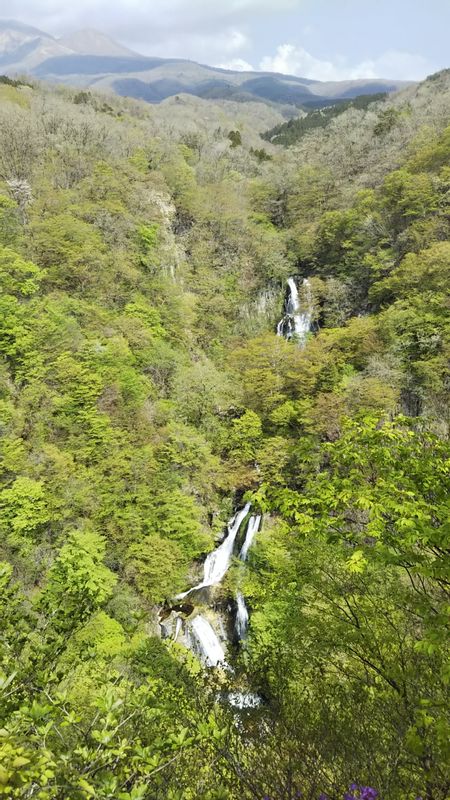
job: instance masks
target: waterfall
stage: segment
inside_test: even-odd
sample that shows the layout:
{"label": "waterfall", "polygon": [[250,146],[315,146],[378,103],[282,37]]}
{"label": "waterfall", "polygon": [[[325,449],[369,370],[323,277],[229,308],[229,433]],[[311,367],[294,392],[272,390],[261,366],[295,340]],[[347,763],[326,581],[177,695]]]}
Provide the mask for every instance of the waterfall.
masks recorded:
{"label": "waterfall", "polygon": [[262,703],[262,699],[257,694],[249,692],[241,692],[237,691],[228,693],[227,698],[228,701],[231,706],[239,710],[255,708],[259,707]]}
{"label": "waterfall", "polygon": [[[248,626],[249,616],[244,597],[239,590],[236,596],[236,607],[235,628],[238,639],[242,641],[246,636]],[[255,515],[250,517],[247,528],[245,539],[240,552],[239,557],[241,561],[245,562],[255,535],[259,529],[261,521],[261,515]]]}
{"label": "waterfall", "polygon": [[173,640],[176,642],[181,630],[182,626],[182,619],[181,617],[177,617],[176,619],[174,637],[173,635]]}
{"label": "waterfall", "polygon": [[253,539],[259,528],[261,520],[261,515],[251,516],[248,525],[245,540],[243,544],[240,552],[239,557],[242,561],[246,561],[247,555],[253,541]]}
{"label": "waterfall", "polygon": [[[277,326],[277,336],[283,336],[290,341],[294,336],[302,347],[305,342],[307,333],[310,331],[312,319],[312,299],[310,281],[306,277],[303,281],[303,292],[304,302],[300,301],[298,289],[294,278],[290,277],[287,282],[288,291],[288,295],[284,305],[285,314]],[[300,307],[304,304],[304,308]]]}
{"label": "waterfall", "polygon": [[220,664],[226,665],[224,650],[217,636],[210,623],[201,615],[197,615],[189,624],[194,639],[193,646],[207,666],[215,667]]}
{"label": "waterfall", "polygon": [[[221,544],[206,557],[203,569],[203,580],[197,585],[183,593],[178,595],[176,599],[183,599],[193,591],[219,584],[229,568],[237,535],[244,519],[250,511],[250,502],[243,507],[230,519],[227,528],[227,534]],[[216,633],[207,619],[198,614],[188,625],[188,634],[192,649],[197,652],[206,665],[214,667],[221,663],[226,666],[224,649]],[[243,640],[247,632],[249,616],[244,597],[239,591],[236,598],[237,610],[235,622],[236,632],[239,640]],[[259,529],[261,522],[261,515],[252,515],[249,520],[244,541],[239,556],[240,560],[245,561],[255,535]],[[181,618],[177,618],[174,636],[175,642],[180,632],[182,623]]]}
{"label": "waterfall", "polygon": [[250,503],[248,503],[228,522],[228,532],[223,542],[213,551],[208,555],[204,563],[204,573],[203,580],[196,586],[177,596],[177,599],[182,599],[192,592],[204,588],[218,584],[227,572],[230,562],[236,537],[243,520],[250,510]]}
{"label": "waterfall", "polygon": [[246,637],[248,625],[249,616],[244,597],[240,591],[238,591],[236,597],[237,610],[236,614],[235,623],[236,633],[240,641]]}

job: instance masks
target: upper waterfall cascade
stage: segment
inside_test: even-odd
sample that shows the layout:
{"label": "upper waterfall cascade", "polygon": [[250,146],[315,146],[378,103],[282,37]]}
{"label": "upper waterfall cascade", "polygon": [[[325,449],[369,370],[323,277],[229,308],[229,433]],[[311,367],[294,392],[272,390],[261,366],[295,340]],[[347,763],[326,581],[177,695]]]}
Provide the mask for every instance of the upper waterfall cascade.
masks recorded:
{"label": "upper waterfall cascade", "polygon": [[307,278],[303,279],[302,290],[302,298],[300,298],[298,287],[293,277],[290,277],[287,282],[288,291],[284,307],[284,315],[277,326],[277,334],[289,340],[295,337],[298,341],[300,345],[304,345],[307,335],[311,329],[313,308],[312,303],[311,285]]}

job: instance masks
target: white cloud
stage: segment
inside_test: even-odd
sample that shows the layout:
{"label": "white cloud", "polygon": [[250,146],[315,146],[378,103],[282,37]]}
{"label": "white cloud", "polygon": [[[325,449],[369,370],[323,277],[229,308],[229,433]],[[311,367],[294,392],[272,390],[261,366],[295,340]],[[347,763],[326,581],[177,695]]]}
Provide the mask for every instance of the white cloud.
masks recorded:
{"label": "white cloud", "polygon": [[323,81],[336,81],[362,79],[387,78],[401,80],[420,80],[438,68],[421,55],[405,52],[392,50],[384,53],[374,59],[369,59],[352,66],[341,58],[337,64],[330,61],[316,58],[303,47],[287,43],[279,46],[276,51],[275,55],[263,58],[259,66],[260,70],[276,72]]}
{"label": "white cloud", "polygon": [[[167,57],[182,57],[206,64],[214,64],[219,59],[225,63],[240,59],[240,51],[250,46],[249,38],[241,31],[236,29],[220,29],[214,32],[204,31],[187,31],[180,33],[173,31],[156,41],[149,47],[148,42],[142,41],[134,41],[133,46],[136,51],[154,56]],[[127,46],[131,46],[130,42],[126,41]]]}
{"label": "white cloud", "polygon": [[228,0],[223,3],[214,3],[209,0],[147,0],[103,0],[79,0],[75,3],[63,3],[59,0],[8,0],[8,16],[39,27],[56,35],[72,31],[80,27],[97,27],[113,35],[136,39],[145,36],[150,44],[158,40],[159,36],[176,32],[183,33],[198,31],[201,35],[207,31],[212,34],[218,30],[250,23],[260,15],[294,10],[302,5],[303,0]]}
{"label": "white cloud", "polygon": [[260,64],[260,69],[266,71],[295,75],[300,77],[311,78],[327,81],[336,79],[336,68],[330,61],[323,61],[314,57],[302,47],[296,47],[295,45],[286,43],[278,47],[275,55],[263,58]]}
{"label": "white cloud", "polygon": [[223,48],[226,52],[230,52],[230,53],[238,51],[249,44],[249,41],[247,37],[242,31],[236,30],[232,30],[225,33],[221,38],[223,42]]}
{"label": "white cloud", "polygon": [[235,58],[225,63],[216,64],[215,67],[223,69],[231,70],[236,71],[254,71],[254,67],[248,62],[241,58]]}
{"label": "white cloud", "polygon": [[353,73],[357,73],[354,77],[370,78],[383,77],[410,80],[420,80],[433,72],[437,71],[438,67],[419,54],[410,53],[402,51],[391,50],[382,54],[376,59],[364,61],[352,70]]}

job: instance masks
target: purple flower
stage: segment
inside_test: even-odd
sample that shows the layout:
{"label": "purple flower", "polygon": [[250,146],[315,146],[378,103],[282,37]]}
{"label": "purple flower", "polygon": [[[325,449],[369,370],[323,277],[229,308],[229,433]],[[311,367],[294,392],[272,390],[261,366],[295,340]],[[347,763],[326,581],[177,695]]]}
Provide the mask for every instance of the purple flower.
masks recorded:
{"label": "purple flower", "polygon": [[378,792],[372,787],[360,787],[360,796],[361,800],[375,800],[378,796]]}
{"label": "purple flower", "polygon": [[345,793],[343,800],[377,800],[378,796],[377,790],[372,787],[366,786],[362,786],[355,783],[352,783],[349,788],[349,792]]}

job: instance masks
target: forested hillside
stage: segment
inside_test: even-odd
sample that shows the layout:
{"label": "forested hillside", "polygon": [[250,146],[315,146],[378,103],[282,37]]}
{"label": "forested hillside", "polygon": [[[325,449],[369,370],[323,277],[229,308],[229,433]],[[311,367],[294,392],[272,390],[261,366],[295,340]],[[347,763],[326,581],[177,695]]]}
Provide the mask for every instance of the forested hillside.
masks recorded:
{"label": "forested hillside", "polygon": [[[448,388],[449,312],[450,74],[450,70],[366,108],[351,107],[285,149],[258,136],[282,120],[268,106],[174,98],[156,107],[93,93],[7,81],[0,84],[0,797],[51,800],[447,800],[450,791],[448,698],[449,512]],[[232,628],[236,597],[245,598],[249,619],[247,637],[229,636],[225,667],[208,668],[171,628],[175,607],[184,631],[200,615]],[[201,580],[203,560],[222,538],[232,512],[244,508],[236,539],[240,548],[249,510],[264,518],[248,552],[235,555],[220,585],[177,599]],[[288,278],[309,314],[306,336],[277,336],[277,323],[289,307]],[[238,709],[232,697],[257,697],[254,707]]]}
{"label": "forested hillside", "polygon": [[[373,103],[386,99],[387,93],[358,96],[354,99],[343,100],[333,105],[328,104],[323,108],[315,109],[298,118],[291,118],[288,122],[284,122],[263,133],[262,138],[275,144],[284,145],[292,145],[309,132],[319,128],[324,128],[334,119],[351,108],[365,110]],[[374,130],[375,134],[385,132],[385,125],[381,121]]]}

